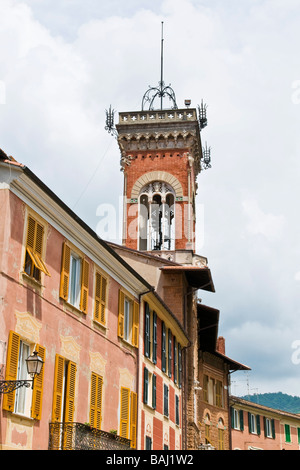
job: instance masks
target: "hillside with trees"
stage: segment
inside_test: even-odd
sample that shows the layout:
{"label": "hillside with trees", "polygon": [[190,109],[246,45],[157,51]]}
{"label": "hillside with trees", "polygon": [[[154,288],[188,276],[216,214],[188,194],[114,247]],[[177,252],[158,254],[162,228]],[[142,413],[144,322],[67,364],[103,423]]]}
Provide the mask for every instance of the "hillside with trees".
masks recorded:
{"label": "hillside with trees", "polygon": [[267,393],[261,394],[247,395],[240,398],[242,398],[249,401],[278,410],[280,410],[298,414],[300,413],[300,397],[291,395],[285,394],[281,392],[277,392],[275,393]]}

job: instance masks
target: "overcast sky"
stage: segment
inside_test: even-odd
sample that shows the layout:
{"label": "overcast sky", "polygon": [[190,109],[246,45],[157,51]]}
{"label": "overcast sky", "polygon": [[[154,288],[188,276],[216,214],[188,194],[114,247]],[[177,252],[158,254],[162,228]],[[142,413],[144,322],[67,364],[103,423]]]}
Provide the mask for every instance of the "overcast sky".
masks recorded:
{"label": "overcast sky", "polygon": [[195,108],[203,99],[208,105],[208,127],[202,131],[202,141],[212,147],[212,167],[198,176],[198,253],[208,258],[216,290],[215,294],[201,293],[203,302],[221,310],[219,334],[226,338],[226,352],[230,357],[251,367],[251,373],[234,373],[232,392],[238,395],[279,391],[300,396],[300,282],[299,185],[300,163],[300,0],[84,0],[0,0],[0,147],[7,153],[26,165],[40,178],[72,209],[97,232],[102,227],[102,236],[119,242],[118,229],[104,233],[101,223],[105,209],[112,207],[119,221],[123,181],[119,163],[120,155],[116,140],[105,131],[105,110],[111,105],[117,112],[140,110],[143,95],[150,85],[156,86],[160,78],[160,45],[161,21],[164,21],[164,79],[174,88],[179,108],[187,97]]}

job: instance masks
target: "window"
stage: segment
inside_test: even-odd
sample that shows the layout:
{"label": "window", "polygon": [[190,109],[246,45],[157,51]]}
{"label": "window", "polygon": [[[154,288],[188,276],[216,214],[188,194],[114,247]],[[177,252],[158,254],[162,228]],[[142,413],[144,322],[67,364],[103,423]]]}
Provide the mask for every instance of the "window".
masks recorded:
{"label": "window", "polygon": [[144,353],[147,358],[151,359],[155,365],[157,361],[157,315],[155,311],[150,310],[149,304],[146,301],[144,304],[145,318],[144,322],[145,326],[144,335]]}
{"label": "window", "polygon": [[[76,364],[57,354],[55,360],[54,382],[53,391],[52,422],[65,423],[73,423],[74,416],[75,402]],[[72,449],[72,426],[65,428],[65,432],[62,436],[58,428],[54,428],[52,438],[56,445],[57,449]]]}
{"label": "window", "polygon": [[[13,392],[3,395],[3,409],[9,411],[10,411],[39,420],[41,419],[43,390],[43,384],[44,368],[42,368],[41,374],[35,378],[33,390],[30,388],[23,387]],[[33,345],[26,342],[21,339],[20,335],[10,330],[8,344],[6,370],[5,380],[31,380],[27,373],[26,360],[29,355],[33,352]],[[39,345],[35,345],[35,348],[39,355],[44,361],[45,355],[45,348]]]}
{"label": "window", "polygon": [[222,419],[220,418],[218,422],[218,450],[224,450],[224,423]]}
{"label": "window", "polygon": [[41,272],[45,273],[46,275],[51,276],[43,260],[44,227],[43,225],[36,220],[29,214],[28,219],[26,241],[26,247],[24,267],[24,272],[31,277],[40,282],[41,278]]}
{"label": "window", "polygon": [[120,436],[127,439],[131,439],[131,447],[136,448],[137,417],[137,394],[129,389],[125,387],[121,387],[120,404]]}
{"label": "window", "polygon": [[233,429],[240,430],[242,431],[244,428],[243,410],[238,410],[234,408],[231,408],[231,425]]}
{"label": "window", "polygon": [[253,434],[256,434],[260,435],[260,416],[258,415],[253,414],[249,412],[248,414],[248,418],[249,432]]}
{"label": "window", "polygon": [[223,386],[222,382],[206,375],[204,375],[203,380],[203,400],[208,403],[219,407],[223,407]]}
{"label": "window", "polygon": [[89,274],[89,263],[77,253],[73,251],[67,243],[63,243],[62,263],[61,276],[60,293],[60,297],[75,307],[79,309],[84,313],[87,313],[88,305]]}
{"label": "window", "polygon": [[152,373],[145,367],[144,368],[144,387],[143,400],[144,404],[146,404],[150,406],[154,409],[156,409],[156,375]]}
{"label": "window", "polygon": [[145,438],[145,450],[151,450],[152,448],[152,441],[151,437],[147,436]]}
{"label": "window", "polygon": [[103,325],[107,324],[106,323],[106,312],[107,292],[106,294],[107,288],[107,279],[102,275],[98,272],[96,272],[95,279],[95,297],[94,316],[94,320],[98,322]]}
{"label": "window", "polygon": [[80,304],[81,282],[81,259],[71,252],[70,261],[70,268],[69,287],[69,291],[68,302],[79,309]]}
{"label": "window", "polygon": [[131,344],[136,347],[138,347],[139,325],[139,304],[135,301],[130,298],[120,289],[119,294],[119,304],[118,327],[118,336],[127,342]]}
{"label": "window", "polygon": [[167,385],[165,383],[164,385],[164,398],[163,402],[164,408],[164,416],[168,417],[169,415],[169,389]]}
{"label": "window", "polygon": [[91,385],[90,408],[90,423],[92,427],[99,430],[101,429],[102,413],[102,405],[103,383],[103,377],[95,373],[92,373],[91,380]]}
{"label": "window", "polygon": [[287,443],[291,443],[291,438],[290,425],[286,424],[284,425],[285,433],[285,442]]}
{"label": "window", "polygon": [[274,440],[275,436],[275,424],[274,419],[272,419],[264,417],[264,432],[266,437],[273,438]]}

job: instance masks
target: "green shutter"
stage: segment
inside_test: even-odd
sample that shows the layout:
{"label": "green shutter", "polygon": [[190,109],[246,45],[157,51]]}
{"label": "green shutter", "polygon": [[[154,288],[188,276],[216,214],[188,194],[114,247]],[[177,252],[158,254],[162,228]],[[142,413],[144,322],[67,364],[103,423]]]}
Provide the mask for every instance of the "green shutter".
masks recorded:
{"label": "green shutter", "polygon": [[285,424],[285,441],[289,443],[290,441],[291,443],[290,427],[289,425]]}
{"label": "green shutter", "polygon": [[165,372],[166,372],[166,328],[164,322],[162,322],[162,371]]}
{"label": "green shutter", "polygon": [[261,434],[260,421],[260,415],[256,415],[257,432],[257,435],[260,435]]}
{"label": "green shutter", "polygon": [[156,376],[157,375],[153,374],[152,379],[152,405],[153,409],[156,409]]}
{"label": "green shutter", "polygon": [[157,315],[154,311],[153,313],[153,349],[152,360],[155,365],[157,362]]}
{"label": "green shutter", "polygon": [[252,431],[251,418],[251,414],[252,413],[248,412],[248,421],[249,433],[250,433],[254,432]]}
{"label": "green shutter", "polygon": [[145,303],[145,323],[144,342],[144,352],[145,356],[149,358],[150,356],[150,312],[148,303]]}
{"label": "green shutter", "polygon": [[144,394],[143,399],[145,404],[149,403],[148,402],[148,389],[149,377],[148,370],[145,366],[144,371]]}
{"label": "green shutter", "polygon": [[243,410],[239,410],[240,424],[240,430],[243,431],[244,429],[244,414]]}
{"label": "green shutter", "polygon": [[275,439],[275,423],[274,419],[271,420],[272,434],[272,438]]}
{"label": "green shutter", "polygon": [[171,377],[172,375],[172,334],[170,328],[168,331],[168,376]]}

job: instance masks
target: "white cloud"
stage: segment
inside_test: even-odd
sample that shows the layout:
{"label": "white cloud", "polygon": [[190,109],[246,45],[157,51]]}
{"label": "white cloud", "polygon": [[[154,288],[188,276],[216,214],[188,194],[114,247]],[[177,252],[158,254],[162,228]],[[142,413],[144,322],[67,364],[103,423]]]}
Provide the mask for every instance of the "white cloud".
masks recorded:
{"label": "white cloud", "polygon": [[[300,253],[298,211],[300,192],[298,181],[300,168],[298,131],[300,124],[300,106],[293,101],[294,85],[300,78],[297,60],[299,39],[299,0],[227,0],[156,0],[113,0],[109,2],[69,0],[2,0],[0,23],[0,82],[5,88],[5,103],[0,106],[0,147],[30,168],[61,198],[95,229],[98,223],[97,208],[102,204],[113,204],[119,215],[119,198],[123,190],[123,179],[119,167],[119,151],[116,141],[104,131],[105,110],[111,104],[117,111],[140,110],[142,97],[149,85],[156,86],[160,78],[160,35],[161,21],[165,21],[165,49],[164,78],[175,90],[179,107],[187,97],[195,107],[203,97],[208,106],[208,126],[202,133],[202,140],[212,147],[212,168],[199,176],[197,201],[204,209],[204,219],[199,217],[198,241],[201,246],[201,254],[208,257],[217,293],[209,296],[209,304],[221,309],[220,333],[230,331],[233,324],[241,328],[247,319],[253,319],[254,325],[247,324],[241,333],[244,341],[240,343],[238,333],[230,336],[227,343],[233,345],[234,359],[250,363],[255,375],[255,366],[261,359],[255,355],[254,346],[272,345],[272,331],[279,342],[278,323],[286,321],[295,331],[299,331],[299,286],[294,280],[299,280]],[[262,322],[270,324],[266,335],[259,333]],[[273,368],[270,389],[279,380]],[[247,329],[255,342],[247,345]],[[272,354],[266,356],[265,367],[272,363]]]}
{"label": "white cloud", "polygon": [[253,199],[248,199],[243,201],[242,202],[242,206],[245,213],[248,218],[248,222],[246,227],[249,233],[255,235],[262,235],[270,240],[281,239],[285,223],[285,217],[282,215],[276,215],[269,213],[265,213],[259,206],[258,202]]}

